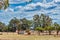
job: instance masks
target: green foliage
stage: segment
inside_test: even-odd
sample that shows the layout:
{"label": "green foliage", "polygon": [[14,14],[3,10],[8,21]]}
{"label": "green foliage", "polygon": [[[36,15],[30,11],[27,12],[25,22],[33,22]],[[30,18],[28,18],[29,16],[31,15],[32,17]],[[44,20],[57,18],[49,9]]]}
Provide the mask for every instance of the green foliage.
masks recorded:
{"label": "green foliage", "polygon": [[5,24],[1,22],[0,23],[0,31],[4,30],[3,29],[4,26],[5,28]]}
{"label": "green foliage", "polygon": [[59,30],[60,30],[60,26],[56,29]]}
{"label": "green foliage", "polygon": [[34,27],[36,28],[37,27],[40,25],[40,21],[39,14],[38,16],[37,14],[33,16]]}
{"label": "green foliage", "polygon": [[21,30],[20,23],[17,27],[17,30],[20,31]]}
{"label": "green foliage", "polygon": [[57,30],[59,31],[60,30],[60,26],[57,26],[56,29]]}
{"label": "green foliage", "polygon": [[9,26],[13,26],[11,27],[15,26],[19,26],[17,25],[20,24],[19,18],[18,20],[15,16],[13,19],[11,19],[10,23],[9,21]]}
{"label": "green foliage", "polygon": [[34,23],[35,30],[42,31],[44,30],[51,31],[55,29],[56,30],[60,30],[60,25],[55,22],[54,25],[54,27],[51,26],[52,22],[52,19],[50,17],[43,14],[39,15],[41,16],[37,15],[34,15],[33,20],[32,21],[25,18],[21,19],[17,19],[15,16],[13,19],[11,19],[8,25],[8,27],[5,27],[5,24],[1,22],[0,23],[0,28],[2,31],[2,27],[4,31],[9,30],[9,31],[13,31],[17,29],[18,30],[26,30],[30,28],[32,23],[33,25]]}
{"label": "green foliage", "polygon": [[52,30],[50,31],[54,30],[54,27],[49,26],[44,28],[46,29],[44,30],[49,30],[47,31]]}
{"label": "green foliage", "polygon": [[60,25],[55,22],[54,24],[55,30],[60,30]]}
{"label": "green foliage", "polygon": [[20,29],[18,29],[20,26],[19,27],[20,23],[19,18],[18,20],[15,16],[12,20],[11,18],[11,21],[10,21],[8,26],[10,31],[12,31],[16,30],[16,27],[18,31]]}
{"label": "green foliage", "polygon": [[9,31],[8,30],[8,26],[5,27],[4,26],[2,30],[5,32]]}
{"label": "green foliage", "polygon": [[36,30],[41,31],[45,30],[41,27],[36,27],[35,31]]}
{"label": "green foliage", "polygon": [[52,19],[48,16],[44,15],[46,14],[42,14],[39,16],[40,15],[35,15],[33,16],[34,26],[35,27],[39,26],[45,28],[43,27],[50,26],[51,26],[52,22]]}
{"label": "green foliage", "polygon": [[27,18],[22,18],[24,19],[20,19],[21,25],[21,29],[25,30],[29,29],[32,23],[31,21],[26,19]]}

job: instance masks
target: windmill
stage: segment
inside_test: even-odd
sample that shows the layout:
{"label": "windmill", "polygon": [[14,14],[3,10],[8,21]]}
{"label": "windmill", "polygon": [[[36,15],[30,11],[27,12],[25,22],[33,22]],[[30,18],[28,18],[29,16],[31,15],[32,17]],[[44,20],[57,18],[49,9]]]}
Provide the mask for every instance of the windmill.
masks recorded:
{"label": "windmill", "polygon": [[6,9],[9,5],[9,0],[0,0],[0,9]]}
{"label": "windmill", "polygon": [[0,0],[0,9],[2,9],[4,4],[3,0]]}

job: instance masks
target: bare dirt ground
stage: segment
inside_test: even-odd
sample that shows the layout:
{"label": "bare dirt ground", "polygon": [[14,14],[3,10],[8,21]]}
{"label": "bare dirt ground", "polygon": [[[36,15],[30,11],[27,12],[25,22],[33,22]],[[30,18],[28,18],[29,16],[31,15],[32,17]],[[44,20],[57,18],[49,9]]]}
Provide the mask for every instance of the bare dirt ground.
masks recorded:
{"label": "bare dirt ground", "polygon": [[60,40],[60,36],[48,35],[20,35],[22,34],[18,35],[17,33],[10,33],[12,32],[8,33],[4,32],[2,33],[4,34],[0,35],[0,40]]}

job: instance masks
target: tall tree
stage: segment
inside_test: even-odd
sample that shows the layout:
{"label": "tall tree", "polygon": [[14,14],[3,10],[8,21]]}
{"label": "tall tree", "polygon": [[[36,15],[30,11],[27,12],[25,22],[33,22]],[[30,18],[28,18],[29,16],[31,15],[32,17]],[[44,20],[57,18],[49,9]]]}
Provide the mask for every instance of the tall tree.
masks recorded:
{"label": "tall tree", "polygon": [[0,33],[1,31],[0,35],[2,35],[3,29],[4,26],[5,28],[5,24],[1,22],[0,23]]}
{"label": "tall tree", "polygon": [[60,30],[60,25],[55,22],[54,24],[55,30],[57,31],[56,34],[57,32],[57,36]]}
{"label": "tall tree", "polygon": [[52,20],[50,17],[44,14],[39,15],[41,16],[37,15],[34,15],[33,18],[34,26],[35,28],[39,26],[44,28],[45,27],[51,26]]}
{"label": "tall tree", "polygon": [[31,21],[30,21],[25,18],[21,19],[20,18],[21,25],[21,29],[26,30],[27,28],[28,30],[31,25]]}
{"label": "tall tree", "polygon": [[31,21],[26,19],[27,18],[22,18],[24,19],[20,19],[21,25],[21,30],[26,30],[27,34],[30,35],[31,34],[30,31],[30,27],[32,22]]}
{"label": "tall tree", "polygon": [[[11,21],[9,22],[9,25],[8,24],[9,28],[11,28],[11,31],[16,31],[16,28],[18,30],[17,26],[18,27],[18,25],[20,25],[20,21],[15,16],[13,19],[11,19]],[[12,29],[13,29],[13,30]],[[14,30],[15,29],[15,30]]]}
{"label": "tall tree", "polygon": [[39,26],[40,26],[40,20],[39,15],[35,15],[33,16],[34,28],[35,28]]}
{"label": "tall tree", "polygon": [[46,22],[45,24],[46,21],[45,20],[46,16],[43,14],[41,14],[40,17],[40,23],[41,27],[43,27],[44,29]]}
{"label": "tall tree", "polygon": [[3,27],[5,27],[5,24],[1,22],[0,23],[0,31],[2,32],[3,31]]}
{"label": "tall tree", "polygon": [[52,20],[49,16],[42,14],[41,13],[40,20],[41,27],[43,27],[43,28],[47,26],[51,26]]}

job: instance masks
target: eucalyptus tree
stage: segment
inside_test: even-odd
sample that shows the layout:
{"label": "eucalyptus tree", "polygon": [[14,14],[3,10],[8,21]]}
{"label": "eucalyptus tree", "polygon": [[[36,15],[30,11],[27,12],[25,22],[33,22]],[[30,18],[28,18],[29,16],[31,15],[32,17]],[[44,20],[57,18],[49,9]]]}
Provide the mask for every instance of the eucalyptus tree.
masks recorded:
{"label": "eucalyptus tree", "polygon": [[48,16],[44,14],[41,14],[40,17],[40,23],[42,28],[43,26],[43,28],[47,26],[51,26],[52,22],[52,19]]}
{"label": "eucalyptus tree", "polygon": [[5,26],[5,24],[1,22],[0,23],[0,33],[1,31],[0,35],[1,33],[2,35],[3,29]]}
{"label": "eucalyptus tree", "polygon": [[[18,20],[15,16],[14,18],[10,20],[9,25],[8,25],[10,30],[12,31],[14,31],[18,30],[18,25],[20,25],[20,23],[19,18]],[[10,28],[11,28],[12,29],[10,29]]]}
{"label": "eucalyptus tree", "polygon": [[1,22],[0,23],[0,31],[2,32],[3,31],[3,27],[5,27],[5,24]]}
{"label": "eucalyptus tree", "polygon": [[57,32],[57,36],[60,30],[60,25],[59,24],[55,22],[54,24],[55,30],[57,31],[56,34]]}
{"label": "eucalyptus tree", "polygon": [[31,34],[30,31],[30,27],[32,23],[31,21],[26,19],[27,18],[22,18],[24,19],[20,19],[21,25],[20,23],[21,29],[22,30],[24,31],[25,29],[26,31],[29,36]]}
{"label": "eucalyptus tree", "polygon": [[40,23],[41,27],[45,28],[43,27],[45,27],[45,22],[48,20],[45,21],[46,16],[43,14],[41,14],[40,17]]}
{"label": "eucalyptus tree", "polygon": [[30,27],[32,23],[31,21],[26,19],[27,18],[22,18],[24,19],[20,19],[21,25],[21,29],[25,30],[30,28]]}
{"label": "eucalyptus tree", "polygon": [[38,16],[37,14],[33,16],[34,28],[38,27],[39,25],[40,27],[40,21],[39,14]]}

